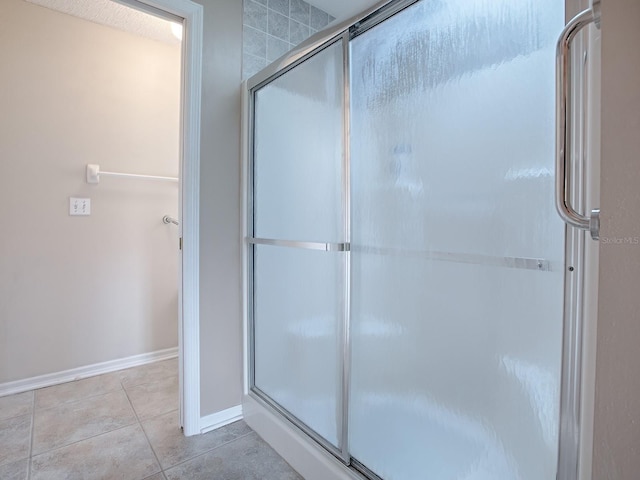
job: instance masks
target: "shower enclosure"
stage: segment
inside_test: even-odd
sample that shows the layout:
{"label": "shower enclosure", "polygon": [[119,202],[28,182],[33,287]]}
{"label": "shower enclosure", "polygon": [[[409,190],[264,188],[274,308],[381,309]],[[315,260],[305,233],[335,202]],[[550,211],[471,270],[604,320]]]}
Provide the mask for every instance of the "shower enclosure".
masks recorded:
{"label": "shower enclosure", "polygon": [[[565,24],[565,4],[558,0],[407,0],[389,3],[354,22],[336,26],[333,34],[321,35],[283,61],[248,81],[247,261],[248,395],[296,426],[346,466],[369,478],[396,479],[552,480],[563,467],[569,480],[576,467],[577,384],[570,381],[579,371],[577,312],[565,306],[576,302],[580,287],[582,234],[566,228],[554,208],[554,114],[556,41]],[[574,184],[580,171],[571,169]]]}

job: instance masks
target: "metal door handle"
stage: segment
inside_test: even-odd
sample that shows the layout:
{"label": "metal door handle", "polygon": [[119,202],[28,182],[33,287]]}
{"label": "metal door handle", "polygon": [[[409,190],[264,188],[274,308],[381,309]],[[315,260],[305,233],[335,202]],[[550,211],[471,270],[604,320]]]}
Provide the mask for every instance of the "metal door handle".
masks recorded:
{"label": "metal door handle", "polygon": [[556,57],[556,175],[555,202],[556,208],[561,218],[568,224],[574,227],[590,231],[591,237],[595,240],[599,239],[600,222],[599,209],[592,210],[591,215],[587,216],[578,213],[570,203],[569,188],[567,178],[568,163],[571,159],[567,138],[571,129],[571,119],[568,115],[569,87],[571,79],[571,43],[581,29],[593,22],[599,25],[600,17],[598,8],[594,7],[581,12],[566,25],[560,36],[557,44]]}

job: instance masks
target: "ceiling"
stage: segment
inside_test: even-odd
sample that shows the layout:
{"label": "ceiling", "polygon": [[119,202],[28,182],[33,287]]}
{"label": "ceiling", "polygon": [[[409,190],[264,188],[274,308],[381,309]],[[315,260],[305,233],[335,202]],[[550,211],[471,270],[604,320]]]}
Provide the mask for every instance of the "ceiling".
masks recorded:
{"label": "ceiling", "polygon": [[181,42],[171,33],[171,22],[163,19],[110,0],[93,0],[89,1],[69,0],[25,0],[32,3],[67,14],[107,26],[172,45],[177,45]]}
{"label": "ceiling", "polygon": [[327,12],[339,20],[344,20],[363,11],[364,10],[380,2],[380,0],[306,0],[311,4]]}

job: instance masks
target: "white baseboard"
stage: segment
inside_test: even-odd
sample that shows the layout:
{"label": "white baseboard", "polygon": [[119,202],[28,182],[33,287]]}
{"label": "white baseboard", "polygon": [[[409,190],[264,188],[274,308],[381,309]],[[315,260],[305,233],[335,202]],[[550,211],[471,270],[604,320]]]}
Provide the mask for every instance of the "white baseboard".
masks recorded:
{"label": "white baseboard", "polygon": [[359,474],[345,466],[334,457],[318,445],[302,432],[285,419],[277,415],[249,395],[245,395],[243,402],[243,409],[245,420],[250,427],[255,431],[306,480],[365,480]]}
{"label": "white baseboard", "polygon": [[174,358],[178,356],[178,347],[152,352],[85,366],[67,370],[0,384],[0,397],[55,385],[133,367],[164,360]]}
{"label": "white baseboard", "polygon": [[200,432],[203,434],[237,421],[243,419],[243,409],[241,404],[233,407],[201,418],[200,423]]}

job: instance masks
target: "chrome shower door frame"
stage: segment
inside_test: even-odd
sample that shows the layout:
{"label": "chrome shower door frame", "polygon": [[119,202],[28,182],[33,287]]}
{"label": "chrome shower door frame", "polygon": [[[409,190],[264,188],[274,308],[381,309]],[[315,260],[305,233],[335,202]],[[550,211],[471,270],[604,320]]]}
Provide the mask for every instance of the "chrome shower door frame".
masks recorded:
{"label": "chrome shower door frame", "polygon": [[[420,0],[385,0],[357,16],[338,23],[331,28],[318,33],[249,79],[243,86],[245,127],[244,182],[245,221],[243,226],[244,264],[245,330],[246,394],[268,410],[285,419],[296,429],[330,453],[347,468],[361,476],[375,480],[380,478],[350,456],[348,422],[351,350],[349,333],[350,311],[350,243],[351,239],[350,202],[350,51],[349,45],[352,38],[375,26]],[[253,283],[254,249],[256,244],[277,244],[278,240],[254,238],[254,144],[255,92],[336,42],[342,42],[344,71],[343,180],[343,203],[345,242],[337,244],[291,244],[282,246],[344,252],[344,315],[341,336],[343,359],[339,413],[342,429],[339,433],[341,448],[337,449],[300,420],[279,405],[255,385],[254,324],[254,287]],[[593,264],[584,257],[590,255],[589,249],[585,249],[585,233],[566,226],[565,236],[564,287],[564,306],[558,466],[558,480],[578,480],[582,438],[581,423],[583,348],[583,307],[585,291],[585,264]],[[572,199],[578,209],[584,209],[586,193],[579,188],[573,188]],[[576,10],[583,6],[584,0],[566,0],[566,10]],[[530,261],[525,268],[546,270],[540,259],[524,259]],[[583,176],[583,167],[580,163],[571,174],[574,179]],[[574,79],[575,84],[582,80]]]}
{"label": "chrome shower door frame", "polygon": [[[244,240],[246,252],[246,278],[245,282],[247,306],[248,376],[248,394],[286,419],[346,465],[350,462],[348,446],[348,397],[349,375],[348,363],[344,360],[350,356],[348,326],[349,321],[350,231],[349,205],[350,191],[348,150],[349,132],[348,124],[349,116],[349,36],[347,31],[333,34],[296,55],[292,53],[288,60],[264,78],[262,72],[247,82],[247,116],[248,120],[247,141],[246,195],[247,211]],[[344,144],[342,155],[342,212],[343,216],[344,242],[330,243],[255,238],[254,207],[255,123],[255,95],[258,90],[327,48],[338,43],[342,45],[343,91],[343,122],[342,137]],[[337,448],[317,433],[301,420],[281,406],[266,393],[256,386],[255,377],[255,315],[253,275],[255,245],[265,245],[331,252],[338,252],[343,255],[342,264],[344,282],[340,336],[342,362],[340,376],[340,395],[338,399],[338,421],[342,428],[338,433],[341,448]]]}

